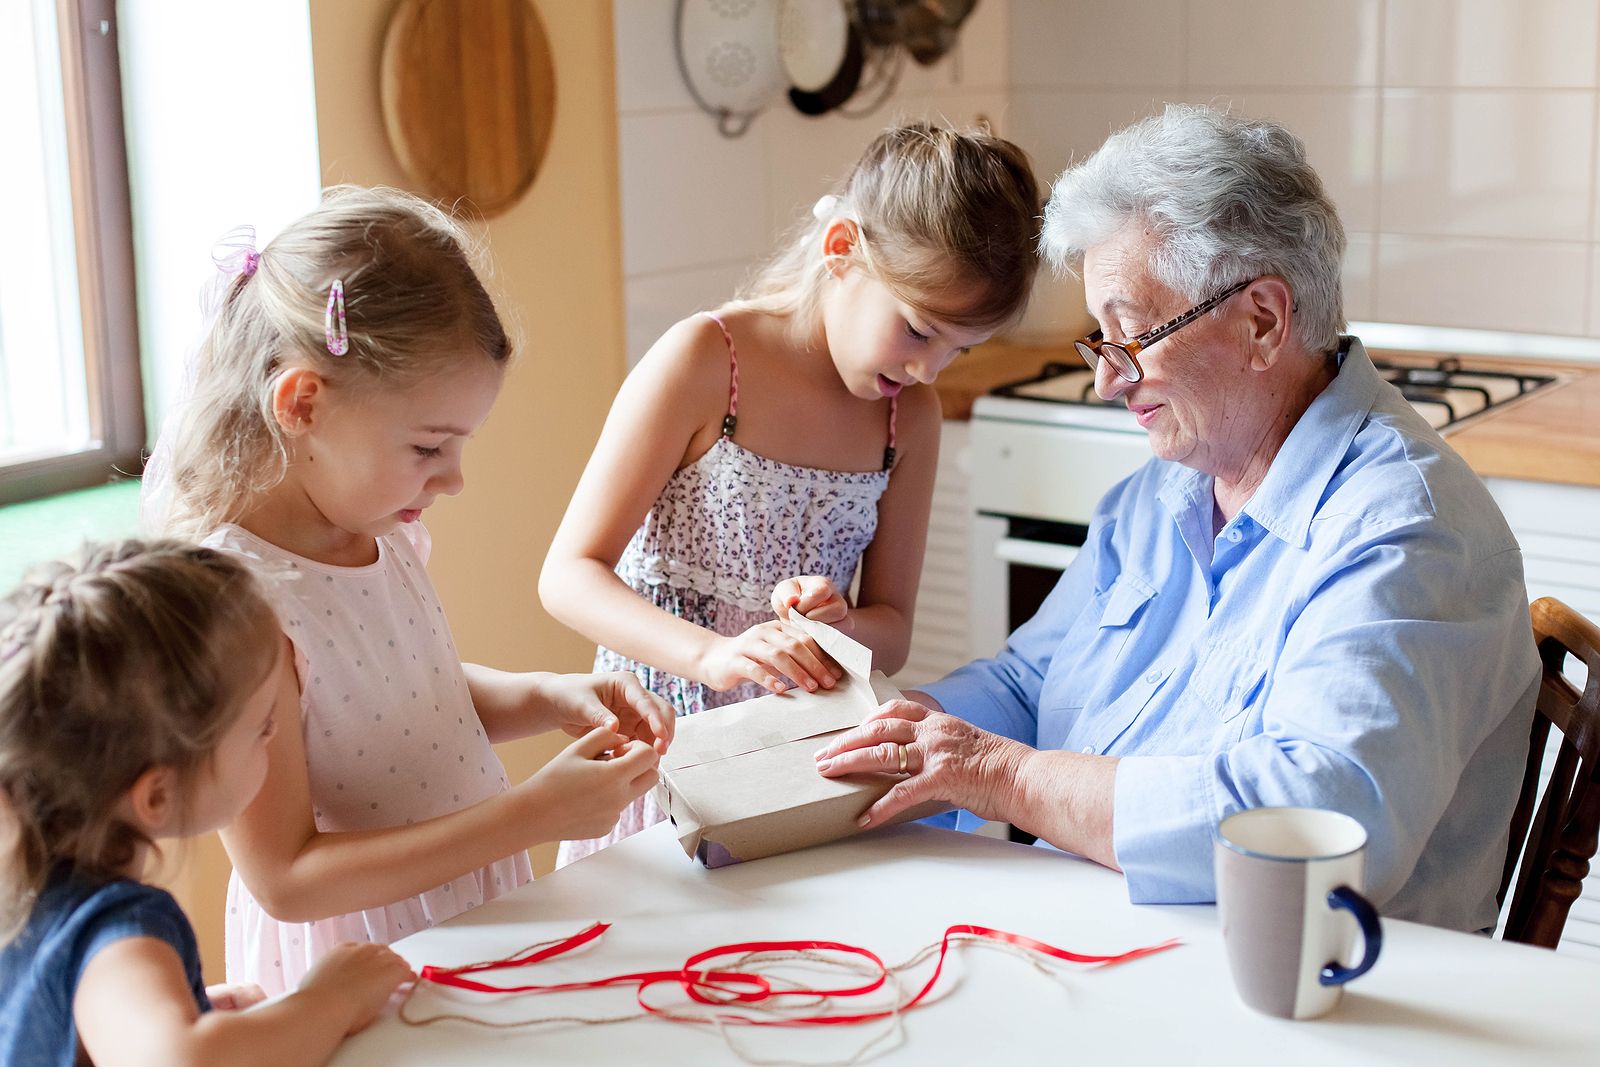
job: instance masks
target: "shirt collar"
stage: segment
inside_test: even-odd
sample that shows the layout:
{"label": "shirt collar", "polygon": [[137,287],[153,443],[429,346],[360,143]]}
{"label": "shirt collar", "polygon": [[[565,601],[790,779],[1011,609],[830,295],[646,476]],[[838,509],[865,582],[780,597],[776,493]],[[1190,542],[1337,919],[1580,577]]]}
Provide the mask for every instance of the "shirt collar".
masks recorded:
{"label": "shirt collar", "polygon": [[1341,338],[1339,367],[1333,379],[1301,416],[1273,460],[1264,481],[1241,510],[1292,547],[1303,548],[1308,541],[1310,523],[1330,481],[1342,463],[1350,444],[1365,422],[1376,400],[1381,380],[1359,338],[1348,336]]}
{"label": "shirt collar", "polygon": [[[1266,478],[1240,511],[1293,547],[1303,548],[1308,541],[1310,524],[1326,487],[1344,459],[1345,452],[1370,413],[1382,381],[1359,339],[1349,335],[1340,339],[1340,366],[1335,376],[1301,416],[1270,465]],[[1171,463],[1156,496],[1176,518],[1191,510],[1201,511],[1208,529],[1214,498],[1214,476],[1177,463]]]}

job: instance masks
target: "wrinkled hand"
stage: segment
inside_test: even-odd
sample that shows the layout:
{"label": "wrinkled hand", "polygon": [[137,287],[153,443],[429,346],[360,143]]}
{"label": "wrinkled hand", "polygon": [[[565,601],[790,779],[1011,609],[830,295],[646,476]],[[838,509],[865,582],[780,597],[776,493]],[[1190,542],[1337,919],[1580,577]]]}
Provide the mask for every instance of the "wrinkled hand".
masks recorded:
{"label": "wrinkled hand", "polygon": [[771,598],[772,609],[779,619],[787,619],[792,611],[813,620],[836,626],[848,632],[849,604],[828,577],[809,575],[790,578],[780,583],[774,588]]}
{"label": "wrinkled hand", "polygon": [[559,727],[572,737],[582,737],[597,727],[620,735],[625,740],[638,740],[665,754],[674,734],[675,716],[671,707],[661,698],[643,687],[636,675],[628,672],[556,675],[542,684],[540,691]]}
{"label": "wrinkled hand", "polygon": [[945,800],[988,820],[1007,820],[1017,774],[1027,747],[942,712],[935,712],[914,701],[898,700],[886,702],[864,720],[861,726],[840,735],[816,754],[818,772],[827,777],[875,773],[905,774],[904,778],[868,809],[860,821],[862,827],[881,824],[904,810],[930,800]]}
{"label": "wrinkled hand", "polygon": [[779,621],[756,624],[739,635],[716,637],[702,659],[700,677],[719,693],[747,681],[756,682],[774,693],[782,693],[788,688],[782,678],[787,677],[809,692],[832,688],[844,673],[809,636]]}
{"label": "wrinkled hand", "polygon": [[659,755],[647,742],[596,728],[567,746],[535,774],[516,787],[527,799],[530,810],[538,813],[552,839],[580,840],[598,837],[610,832],[624,807],[656,785]]}
{"label": "wrinkled hand", "polygon": [[377,1016],[399,984],[416,978],[407,962],[386,946],[368,943],[346,943],[333,947],[302,979],[296,995],[305,994],[309,997],[334,999],[344,1002],[352,1011],[352,1023],[346,1032],[347,1036],[366,1028]]}
{"label": "wrinkled hand", "polygon": [[247,1009],[266,1000],[266,995],[263,989],[255,983],[233,983],[213,985],[206,987],[207,998],[214,1010],[225,1011],[237,1011]]}

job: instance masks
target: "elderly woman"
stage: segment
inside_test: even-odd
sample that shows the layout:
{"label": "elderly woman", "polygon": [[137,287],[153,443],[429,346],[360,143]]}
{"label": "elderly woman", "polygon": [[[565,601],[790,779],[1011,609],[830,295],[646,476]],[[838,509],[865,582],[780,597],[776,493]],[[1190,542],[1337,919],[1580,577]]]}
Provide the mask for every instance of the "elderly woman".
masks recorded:
{"label": "elderly woman", "polygon": [[823,775],[885,770],[906,775],[865,817],[871,825],[923,800],[942,799],[1124,872],[1135,903],[1213,900],[1212,833],[1221,817],[1260,804],[1331,807],[1356,817],[1369,831],[1368,890],[1388,914],[1470,931],[1490,927],[1538,678],[1518,546],[1481,481],[1376,371],[1358,339],[1341,335],[1342,224],[1297,139],[1281,126],[1178,105],[1111,137],[1094,156],[1060,176],[1046,211],[1044,245],[1057,265],[1080,264],[1089,306],[1101,329],[1077,344],[1104,399],[1121,399],[1147,430],[1155,458],[1101,501],[1083,547],[1035,618],[1014,633],[1002,651],[890,705],[818,754]]}

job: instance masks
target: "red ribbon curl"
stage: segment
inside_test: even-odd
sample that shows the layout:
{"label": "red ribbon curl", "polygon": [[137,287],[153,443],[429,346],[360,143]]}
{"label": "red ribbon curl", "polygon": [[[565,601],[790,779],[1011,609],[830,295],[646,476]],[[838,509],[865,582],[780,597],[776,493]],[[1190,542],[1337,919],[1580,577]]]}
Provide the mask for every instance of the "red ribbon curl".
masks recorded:
{"label": "red ribbon curl", "polygon": [[[741,1015],[687,1016],[650,1004],[645,992],[659,984],[676,984],[692,1001],[707,1005],[757,1004],[780,997],[852,997],[870,994],[885,986],[892,969],[876,954],[866,948],[833,941],[809,940],[755,941],[722,945],[691,955],[678,969],[636,972],[587,981],[513,986],[490,985],[465,976],[534,965],[565,954],[600,938],[611,926],[599,922],[564,939],[497,960],[452,967],[424,966],[418,981],[477,992],[496,994],[546,994],[634,985],[637,1002],[646,1013],[678,1021],[776,1027],[851,1025],[887,1018],[917,1006],[937,985],[952,943],[958,939],[987,939],[1064,961],[1104,968],[1171,949],[1182,943],[1177,938],[1113,955],[1086,955],[1065,950],[1025,936],[982,926],[963,924],[948,926],[942,937],[933,973],[919,991],[906,1002],[890,1008],[854,1014],[830,1013],[762,1020]],[[862,984],[832,989],[775,989],[762,975],[707,966],[717,959],[759,953],[831,951],[862,958],[876,970],[876,976]]]}

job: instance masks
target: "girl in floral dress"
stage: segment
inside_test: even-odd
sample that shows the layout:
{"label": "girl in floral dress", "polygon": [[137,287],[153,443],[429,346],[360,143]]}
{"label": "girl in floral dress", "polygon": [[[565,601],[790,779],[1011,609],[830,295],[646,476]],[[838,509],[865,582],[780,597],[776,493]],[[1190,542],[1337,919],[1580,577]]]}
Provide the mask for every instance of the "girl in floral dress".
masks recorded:
{"label": "girl in floral dress", "polygon": [[[539,590],[547,611],[598,643],[596,670],[632,670],[680,716],[799,685],[810,692],[836,684],[839,668],[784,618],[791,610],[839,626],[873,651],[875,665],[893,674],[907,656],[937,459],[940,407],[930,383],[951,361],[1021,315],[1035,270],[1040,195],[1025,154],[1002,138],[917,124],[884,131],[738,299],[674,325],[646,354],[623,385],[544,564]],[[571,862],[664,818],[648,794],[632,803],[604,838],[564,842],[557,863]]]}

